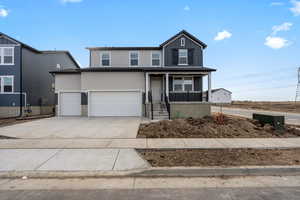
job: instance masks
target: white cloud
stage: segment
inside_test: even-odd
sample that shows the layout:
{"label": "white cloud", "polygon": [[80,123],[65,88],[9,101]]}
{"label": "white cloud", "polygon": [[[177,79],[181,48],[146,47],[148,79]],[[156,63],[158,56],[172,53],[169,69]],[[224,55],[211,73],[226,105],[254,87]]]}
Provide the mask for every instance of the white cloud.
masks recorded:
{"label": "white cloud", "polygon": [[0,17],[4,17],[3,18],[8,16],[9,12],[7,9],[1,8],[0,9]]}
{"label": "white cloud", "polygon": [[217,41],[227,39],[225,38],[229,38],[233,35],[231,33],[225,30],[222,31],[217,33],[217,36],[213,39]]}
{"label": "white cloud", "polygon": [[184,8],[185,11],[190,11],[190,8],[187,4]]}
{"label": "white cloud", "polygon": [[271,33],[274,35],[278,33],[276,32],[285,31],[289,31],[291,27],[293,24],[289,22],[286,22],[280,25],[276,25],[272,27],[273,32]]}
{"label": "white cloud", "polygon": [[276,37],[268,36],[266,39],[264,44],[269,47],[273,49],[279,49],[289,45],[289,44],[288,40],[285,39],[280,37]]}
{"label": "white cloud", "polygon": [[61,0],[62,3],[79,3],[83,1],[84,0]]}
{"label": "white cloud", "polygon": [[282,6],[286,3],[282,2],[271,2],[271,4],[269,5],[274,6]]}
{"label": "white cloud", "polygon": [[293,5],[292,9],[291,7],[290,10],[295,16],[299,16],[300,14],[300,1],[295,0],[291,0],[291,2]]}

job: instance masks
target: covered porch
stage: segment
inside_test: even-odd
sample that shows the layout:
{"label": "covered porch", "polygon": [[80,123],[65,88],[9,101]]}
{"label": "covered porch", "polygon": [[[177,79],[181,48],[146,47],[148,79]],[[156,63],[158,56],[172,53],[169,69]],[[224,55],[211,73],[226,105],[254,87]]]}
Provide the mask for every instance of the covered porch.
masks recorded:
{"label": "covered porch", "polygon": [[[211,72],[145,72],[145,103],[160,103],[168,101],[169,102],[210,102],[211,96]],[[203,93],[203,78],[207,76],[207,92]]]}

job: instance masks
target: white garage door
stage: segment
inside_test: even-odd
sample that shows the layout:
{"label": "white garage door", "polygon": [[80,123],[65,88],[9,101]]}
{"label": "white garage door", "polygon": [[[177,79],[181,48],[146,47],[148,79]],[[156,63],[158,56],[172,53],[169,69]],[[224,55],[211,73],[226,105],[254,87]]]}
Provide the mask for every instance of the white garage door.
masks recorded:
{"label": "white garage door", "polygon": [[63,116],[77,116],[81,115],[81,93],[75,92],[64,92],[66,93],[61,93],[60,100],[60,115]]}
{"label": "white garage door", "polygon": [[126,91],[122,92],[117,91],[113,91],[111,92],[91,92],[90,95],[89,115],[92,116],[141,116],[142,111],[141,109],[142,105],[141,94],[140,92],[134,92],[136,91],[130,92]]}

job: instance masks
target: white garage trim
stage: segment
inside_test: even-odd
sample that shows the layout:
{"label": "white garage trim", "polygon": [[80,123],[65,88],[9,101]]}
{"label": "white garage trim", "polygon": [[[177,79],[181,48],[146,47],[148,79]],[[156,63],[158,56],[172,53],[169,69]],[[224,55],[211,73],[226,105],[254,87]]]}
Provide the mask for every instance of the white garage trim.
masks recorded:
{"label": "white garage trim", "polygon": [[[142,90],[132,90],[128,89],[130,90],[88,90],[88,116],[90,117],[94,116],[92,114],[92,93],[95,92],[104,92],[102,93],[109,92],[107,93],[112,92],[125,92],[123,93],[130,92],[136,92],[138,94],[138,98],[139,98],[137,103],[139,107],[138,109],[137,116],[142,116]],[[122,115],[119,116],[126,116],[126,114]],[[112,115],[106,115],[109,116],[114,116]],[[130,114],[129,116],[131,116]]]}
{"label": "white garage trim", "polygon": [[58,100],[58,107],[57,105],[58,112],[58,116],[63,116],[62,109],[62,95],[65,93],[79,93],[80,97],[80,113],[77,115],[75,116],[80,116],[81,114],[81,91],[76,90],[76,91],[69,90],[67,91],[59,91],[57,92]]}

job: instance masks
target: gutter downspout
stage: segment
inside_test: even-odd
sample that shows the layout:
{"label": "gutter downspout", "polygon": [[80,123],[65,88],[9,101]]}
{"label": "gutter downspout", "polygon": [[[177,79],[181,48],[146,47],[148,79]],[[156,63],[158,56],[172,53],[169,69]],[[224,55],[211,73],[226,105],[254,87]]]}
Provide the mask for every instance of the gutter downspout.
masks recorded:
{"label": "gutter downspout", "polygon": [[22,77],[22,73],[23,65],[22,67],[23,62],[22,57],[22,46],[20,46],[20,110],[19,117],[22,117],[23,111],[22,109],[23,105],[23,99],[22,101],[23,97],[22,99],[23,95],[23,90],[22,86],[23,88],[22,79],[23,81]]}

